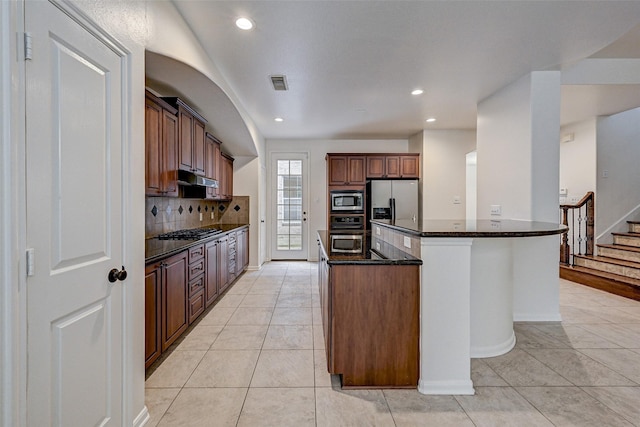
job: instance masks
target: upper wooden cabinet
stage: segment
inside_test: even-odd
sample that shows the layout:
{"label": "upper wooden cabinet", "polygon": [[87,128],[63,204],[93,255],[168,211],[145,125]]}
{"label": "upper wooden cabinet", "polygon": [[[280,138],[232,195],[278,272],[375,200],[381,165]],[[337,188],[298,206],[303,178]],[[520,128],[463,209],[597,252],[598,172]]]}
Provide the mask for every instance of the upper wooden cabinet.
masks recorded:
{"label": "upper wooden cabinet", "polygon": [[145,181],[145,193],[149,196],[159,196],[178,197],[179,189],[177,182],[178,158],[178,141],[177,110],[159,98],[147,91],[145,102],[146,106],[145,119],[145,140],[146,158]]}
{"label": "upper wooden cabinet", "polygon": [[221,171],[218,190],[219,192],[219,199],[224,200],[231,200],[233,195],[233,165],[234,159],[230,156],[225,153],[222,153],[220,159]]}
{"label": "upper wooden cabinet", "polygon": [[189,171],[199,175],[205,176],[205,124],[208,122],[201,115],[179,98],[172,97],[162,98],[178,109],[179,149],[179,169]]}
{"label": "upper wooden cabinet", "polygon": [[367,178],[386,178],[390,179],[407,178],[419,178],[419,154],[377,154],[373,155],[367,155],[367,170],[366,174]]}
{"label": "upper wooden cabinet", "polygon": [[328,185],[332,186],[337,185],[364,185],[366,182],[366,177],[365,173],[366,167],[365,155],[343,155],[327,154],[328,168]]}
{"label": "upper wooden cabinet", "polygon": [[406,155],[400,156],[400,178],[419,178],[420,176],[419,168],[420,160],[419,153],[414,155]]}
{"label": "upper wooden cabinet", "polygon": [[[206,132],[205,143],[205,177],[216,180],[220,184],[221,155],[220,142],[212,135]],[[207,187],[206,192],[206,199],[215,199],[219,198],[220,188],[215,188]]]}

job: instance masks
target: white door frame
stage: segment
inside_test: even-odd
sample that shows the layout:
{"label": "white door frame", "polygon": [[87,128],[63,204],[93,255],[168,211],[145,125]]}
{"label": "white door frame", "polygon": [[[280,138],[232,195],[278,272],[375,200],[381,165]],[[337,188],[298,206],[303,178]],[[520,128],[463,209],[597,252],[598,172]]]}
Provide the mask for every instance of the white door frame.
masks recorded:
{"label": "white door frame", "polygon": [[306,160],[306,167],[303,168],[303,211],[307,212],[306,221],[307,226],[303,228],[303,246],[307,245],[307,260],[310,257],[308,240],[309,238],[309,202],[308,204],[309,196],[308,192],[309,184],[309,161],[310,155],[308,151],[273,151],[269,153],[267,169],[267,221],[268,226],[266,227],[268,254],[268,261],[272,260],[273,242],[274,237],[273,229],[273,225],[276,220],[273,214],[274,210],[274,206],[273,202],[274,194],[273,189],[275,184],[273,181],[273,165],[274,157],[287,154],[304,156]]}
{"label": "white door frame", "polygon": [[26,424],[26,281],[24,260],[26,228],[25,178],[25,107],[24,96],[25,92],[23,52],[17,51],[18,42],[17,35],[24,33],[24,11],[22,2],[10,2],[0,1],[0,102],[2,102],[0,120],[2,120],[0,138],[0,336],[3,348],[2,359],[0,363],[0,425],[11,425],[20,426]]}

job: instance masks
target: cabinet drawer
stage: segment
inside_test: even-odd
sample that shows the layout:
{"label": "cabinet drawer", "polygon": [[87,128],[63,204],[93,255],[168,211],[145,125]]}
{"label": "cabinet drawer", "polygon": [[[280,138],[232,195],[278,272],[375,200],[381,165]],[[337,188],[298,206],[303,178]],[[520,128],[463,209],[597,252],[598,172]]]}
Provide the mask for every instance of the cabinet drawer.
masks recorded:
{"label": "cabinet drawer", "polygon": [[200,245],[189,248],[189,262],[190,264],[197,260],[202,259],[204,258],[205,250],[205,245],[203,244],[201,245]]}
{"label": "cabinet drawer", "polygon": [[190,264],[189,265],[189,273],[188,280],[190,281],[197,277],[198,275],[202,275],[204,273],[205,269],[205,262],[204,258],[194,262]]}
{"label": "cabinet drawer", "polygon": [[205,299],[204,288],[201,291],[192,296],[189,300],[189,324],[196,320],[200,314],[204,312],[205,308]]}
{"label": "cabinet drawer", "polygon": [[199,277],[190,281],[188,287],[189,292],[188,293],[189,297],[193,296],[201,290],[204,289],[205,283],[205,279],[204,275],[200,275]]}

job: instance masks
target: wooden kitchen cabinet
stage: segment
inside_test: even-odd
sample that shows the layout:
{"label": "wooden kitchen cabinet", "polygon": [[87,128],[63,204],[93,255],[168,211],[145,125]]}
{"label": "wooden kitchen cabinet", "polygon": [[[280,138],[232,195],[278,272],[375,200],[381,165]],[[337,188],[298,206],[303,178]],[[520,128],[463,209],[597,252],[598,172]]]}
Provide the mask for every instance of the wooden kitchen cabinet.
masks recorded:
{"label": "wooden kitchen cabinet", "polygon": [[177,110],[147,90],[145,101],[145,147],[146,153],[145,176],[145,195],[150,196],[178,197],[179,189],[177,182],[178,160],[178,139]]}
{"label": "wooden kitchen cabinet", "polygon": [[404,155],[398,154],[371,154],[367,156],[367,165],[366,176],[368,179],[375,178],[382,179],[419,178],[419,154],[408,154]]}
{"label": "wooden kitchen cabinet", "polygon": [[205,272],[206,268],[205,251],[205,245],[201,244],[188,249],[188,259],[189,263],[188,276],[188,290],[189,306],[188,315],[189,319],[187,323],[191,324],[198,316],[204,312],[205,308]]}
{"label": "wooden kitchen cabinet", "polygon": [[187,257],[187,251],[183,251],[164,260],[161,265],[162,269],[162,283],[161,288],[162,292],[161,315],[162,320],[161,325],[161,331],[162,351],[164,351],[188,328],[188,300],[187,277],[188,268]]}
{"label": "wooden kitchen cabinet", "polygon": [[228,245],[227,249],[228,261],[228,280],[230,283],[234,281],[237,275],[237,270],[236,272],[237,264],[237,233],[228,233]]}
{"label": "wooden kitchen cabinet", "polygon": [[216,199],[220,198],[220,189],[221,155],[221,147],[220,149],[221,142],[211,134],[206,133],[205,140],[205,177],[218,181],[219,187],[217,188],[206,187],[206,199]]}
{"label": "wooden kitchen cabinet", "polygon": [[215,301],[219,294],[219,273],[220,267],[219,262],[219,240],[207,242],[205,252],[206,271],[205,278],[205,306],[208,307]]}
{"label": "wooden kitchen cabinet", "polygon": [[205,125],[208,121],[191,107],[179,98],[173,97],[161,98],[165,100],[170,104],[173,105],[178,109],[178,124],[179,136],[178,140],[179,150],[179,169],[188,171],[203,176],[205,175]]}
{"label": "wooden kitchen cabinet", "polygon": [[162,268],[157,264],[153,264],[145,268],[145,369],[149,367],[160,355],[162,351],[161,334],[161,304]]}
{"label": "wooden kitchen cabinet", "polygon": [[366,184],[366,159],[365,155],[345,155],[327,154],[328,182],[328,186],[351,185],[362,185]]}
{"label": "wooden kitchen cabinet", "polygon": [[318,278],[321,312],[328,372],[341,375],[343,388],[360,388],[364,387],[387,388],[416,388],[419,375],[419,265],[329,264],[327,254],[319,244]]}
{"label": "wooden kitchen cabinet", "polygon": [[228,265],[229,267],[228,248],[228,234],[218,239],[218,264],[219,272],[218,279],[219,293],[224,292],[230,283],[229,276],[229,272]]}
{"label": "wooden kitchen cabinet", "polygon": [[416,178],[416,179],[420,177],[419,169],[420,158],[418,153],[413,155],[400,155],[400,178]]}
{"label": "wooden kitchen cabinet", "polygon": [[329,265],[326,257],[320,248],[319,259],[320,261],[318,265],[319,271],[319,288],[321,312],[322,324],[324,336],[328,372],[335,372],[332,354],[333,349],[331,343],[332,334],[331,309],[331,305],[329,297],[331,293],[331,278]]}
{"label": "wooden kitchen cabinet", "polygon": [[234,159],[230,156],[225,153],[221,153],[220,161],[221,163],[221,169],[219,199],[224,200],[231,200],[233,195],[233,165]]}
{"label": "wooden kitchen cabinet", "polygon": [[192,246],[177,254],[146,265],[145,270],[145,368],[147,368],[182,335],[193,322],[205,312],[242,272],[248,263],[248,228],[233,230],[214,239]]}

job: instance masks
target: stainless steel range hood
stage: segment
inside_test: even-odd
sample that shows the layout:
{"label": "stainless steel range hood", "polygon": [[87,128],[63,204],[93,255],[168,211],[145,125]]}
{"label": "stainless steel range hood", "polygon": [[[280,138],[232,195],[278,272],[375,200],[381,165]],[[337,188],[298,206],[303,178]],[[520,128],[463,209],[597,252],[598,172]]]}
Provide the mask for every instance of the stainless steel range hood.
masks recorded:
{"label": "stainless steel range hood", "polygon": [[180,170],[178,172],[178,184],[188,186],[194,186],[216,188],[220,187],[217,180],[210,179],[202,176],[197,175],[191,172]]}

